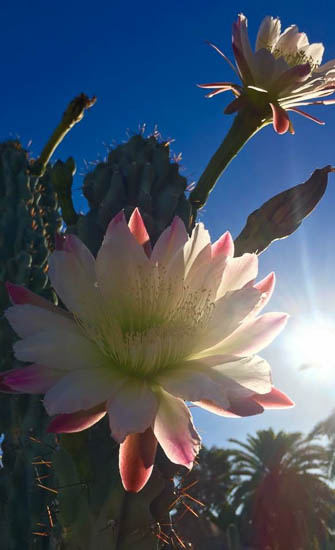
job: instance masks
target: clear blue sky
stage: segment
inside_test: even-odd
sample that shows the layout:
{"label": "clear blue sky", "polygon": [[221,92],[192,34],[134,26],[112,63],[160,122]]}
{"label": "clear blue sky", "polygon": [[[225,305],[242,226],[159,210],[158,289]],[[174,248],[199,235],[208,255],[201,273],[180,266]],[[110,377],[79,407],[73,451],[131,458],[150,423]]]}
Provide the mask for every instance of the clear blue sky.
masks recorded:
{"label": "clear blue sky", "polygon": [[[232,118],[221,114],[230,97],[224,94],[207,101],[195,83],[234,79],[234,74],[218,55],[204,44],[206,39],[214,42],[231,57],[231,25],[240,11],[248,15],[250,36],[253,42],[260,22],[265,15],[280,16],[284,28],[294,22],[309,35],[310,42],[323,42],[326,48],[324,61],[335,58],[334,9],[330,2],[320,2],[310,10],[305,2],[243,1],[237,2],[186,0],[123,2],[116,0],[108,2],[22,2],[3,2],[1,6],[2,29],[0,38],[2,75],[0,97],[1,140],[19,136],[24,146],[32,140],[31,153],[37,156],[69,100],[81,91],[99,96],[97,104],[67,137],[54,157],[64,159],[71,155],[76,159],[79,174],[86,171],[84,161],[94,161],[105,156],[107,142],[126,140],[126,131],[136,131],[139,124],[146,123],[149,132],[157,124],[164,138],[174,138],[173,152],[183,154],[182,169],[190,182],[198,178],[230,126]],[[286,332],[262,354],[271,361],[275,383],[297,401],[296,409],[269,413],[245,420],[227,420],[200,412],[195,413],[196,421],[206,444],[224,445],[229,436],[244,438],[246,433],[271,425],[277,429],[308,430],[335,406],[335,363],[326,376],[318,370],[299,371],[300,354],[294,332],[301,322],[317,315],[322,318],[334,319],[335,229],[335,178],[333,174],[326,196],[317,209],[293,237],[275,244],[260,257],[261,276],[274,269],[278,281],[276,292],[269,309],[290,312],[291,320]],[[324,128],[293,114],[296,135],[277,136],[269,126],[252,140],[228,169],[213,193],[201,217],[215,239],[228,228],[235,237],[244,225],[247,215],[276,193],[307,179],[314,168],[335,163],[335,107],[312,107],[309,111],[327,122]],[[79,189],[81,178],[77,176],[75,197],[78,209],[85,210],[86,206]]]}

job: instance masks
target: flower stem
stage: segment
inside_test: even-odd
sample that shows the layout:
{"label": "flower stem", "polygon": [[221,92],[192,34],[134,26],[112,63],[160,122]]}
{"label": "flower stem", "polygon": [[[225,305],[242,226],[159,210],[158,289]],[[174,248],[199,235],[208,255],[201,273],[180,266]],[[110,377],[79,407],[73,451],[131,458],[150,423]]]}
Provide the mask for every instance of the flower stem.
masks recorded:
{"label": "flower stem", "polygon": [[213,155],[194,189],[191,193],[189,199],[193,209],[194,214],[205,205],[210,193],[223,172],[247,141],[259,130],[264,126],[270,122],[264,118],[264,113],[253,112],[249,109],[242,109],[237,115],[227,135],[214,155]]}
{"label": "flower stem", "polygon": [[56,128],[42,151],[41,156],[33,163],[31,170],[31,174],[39,177],[43,175],[46,167],[51,157],[55,150],[73,126],[79,122],[83,117],[86,110],[94,105],[96,101],[96,97],[94,95],[91,99],[82,93],[71,101],[63,115],[61,121]]}

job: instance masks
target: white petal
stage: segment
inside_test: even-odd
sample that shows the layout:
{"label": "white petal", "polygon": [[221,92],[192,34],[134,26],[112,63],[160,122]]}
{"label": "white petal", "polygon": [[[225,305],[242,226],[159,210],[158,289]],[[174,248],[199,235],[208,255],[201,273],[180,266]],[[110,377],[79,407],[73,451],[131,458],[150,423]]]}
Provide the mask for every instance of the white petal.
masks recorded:
{"label": "white petal", "polygon": [[156,437],[170,461],[174,463],[183,465],[189,468],[192,467],[194,459],[199,452],[201,440],[193,425],[192,418],[189,410],[181,399],[174,397],[161,389],[161,394],[158,411],[154,423],[153,430]]}
{"label": "white petal", "polygon": [[92,368],[96,366],[105,366],[107,360],[99,350],[97,346],[84,336],[82,332],[73,323],[73,327],[55,328],[47,328],[14,344],[14,351],[17,358],[23,361],[27,361],[45,365],[51,368],[58,368],[68,370],[86,368]]}
{"label": "white petal", "polygon": [[22,368],[11,369],[2,381],[13,390],[24,393],[39,394],[45,393],[51,387],[62,377],[66,374],[66,371],[62,371],[61,369],[50,369],[42,365],[33,364]]}
{"label": "white petal", "polygon": [[239,15],[240,29],[240,37],[242,49],[242,52],[247,63],[251,70],[253,65],[254,55],[250,43],[248,33],[248,22],[246,17],[242,14]]}
{"label": "white petal", "polygon": [[56,307],[52,310],[47,309],[28,304],[23,305],[15,305],[9,308],[5,311],[5,315],[12,327],[19,336],[23,338],[48,329],[57,330],[77,330],[76,323],[69,317],[63,315],[61,309],[58,315]]}
{"label": "white petal", "polygon": [[[205,248],[208,249],[208,245],[210,245],[210,239],[208,231],[204,227],[203,223],[198,223],[193,230],[190,239],[186,243],[184,247],[184,253],[185,273],[186,277],[194,262],[200,259],[199,255]],[[210,253],[211,255],[211,249],[209,249]]]}
{"label": "white petal", "polygon": [[298,27],[296,25],[292,25],[286,29],[281,35],[276,45],[275,49],[282,52],[284,56],[285,55],[296,52],[304,47],[309,45],[307,37],[305,33],[299,33]]}
{"label": "white petal", "polygon": [[206,371],[188,369],[181,367],[171,371],[157,378],[157,382],[169,393],[184,400],[191,401],[197,401],[203,399],[208,399],[214,402],[219,406],[223,407],[227,407],[229,404],[225,393],[210,376]]}
{"label": "white petal", "polygon": [[263,20],[259,28],[256,41],[256,51],[265,48],[271,51],[276,44],[279,38],[281,30],[281,23],[279,18],[275,18],[268,16],[263,19]]}
{"label": "white petal", "polygon": [[117,300],[116,306],[121,306],[123,300],[129,300],[132,296],[136,301],[138,288],[140,283],[139,278],[144,276],[146,270],[151,264],[143,248],[131,233],[123,217],[119,223],[110,224],[109,228],[102,245],[98,253],[96,263],[96,269],[98,281],[98,285],[103,296],[107,301],[111,308],[114,304],[112,303]]}
{"label": "white petal", "polygon": [[[188,271],[186,266],[187,274],[185,281],[186,286],[192,289],[198,289],[203,287],[203,284],[208,275],[208,273],[212,265],[212,258],[211,245],[209,242],[201,251],[196,258]],[[221,260],[222,265],[222,259],[218,259],[217,262]]]}
{"label": "white petal", "polygon": [[207,349],[217,344],[226,338],[236,330],[241,322],[252,312],[259,302],[261,298],[261,292],[253,287],[249,286],[232,292],[228,292],[221,298],[215,302],[212,317],[202,338],[200,335],[198,342],[195,343],[194,352]]}
{"label": "white petal", "polygon": [[254,57],[253,74],[256,82],[258,86],[262,87],[268,90],[270,89],[276,65],[274,56],[266,49],[262,49],[257,51]]}
{"label": "white petal", "polygon": [[171,260],[175,255],[185,244],[188,240],[188,235],[184,223],[179,217],[175,217],[171,225],[165,229],[158,239],[153,249],[151,256],[152,263],[158,262],[161,264],[168,265]]}
{"label": "white petal", "polygon": [[72,372],[66,375],[47,392],[44,398],[44,405],[49,415],[65,413],[72,413],[81,410],[86,410],[105,402],[112,393],[118,391],[118,389],[123,382],[123,380],[113,375],[111,371],[104,369],[94,368],[96,369],[83,369]]}
{"label": "white petal", "polygon": [[92,270],[92,263],[90,259],[85,265],[84,260],[85,254],[81,253],[79,261],[75,254],[64,251],[56,251],[51,254],[49,261],[49,274],[51,282],[57,293],[68,309],[83,318],[91,318],[95,311],[99,302],[99,294],[96,285],[96,278]]}
{"label": "white petal", "polygon": [[263,394],[271,391],[271,370],[267,361],[258,356],[239,358],[233,360],[227,361],[225,357],[215,356],[209,356],[195,362],[194,368],[203,368],[210,367],[209,371],[212,378],[215,382],[225,390],[228,399],[247,397],[255,393]]}
{"label": "white petal", "polygon": [[114,439],[120,443],[124,441],[127,435],[134,433],[143,433],[152,423],[157,410],[157,399],[155,395],[145,382],[139,380],[135,382],[131,381],[125,381],[121,389],[108,399],[106,407],[108,412],[111,432]]}
{"label": "white petal", "polygon": [[243,287],[248,283],[257,277],[258,269],[258,259],[256,254],[251,254],[247,253],[239,257],[228,259],[223,273],[222,278],[217,294],[217,300],[223,296],[227,291],[231,291],[239,289]]}
{"label": "white petal", "polygon": [[245,322],[230,335],[215,346],[202,353],[209,355],[221,353],[224,354],[230,354],[240,356],[250,355],[259,351],[269,345],[272,341],[283,329],[287,323],[288,315],[281,313],[266,313],[249,322]]}
{"label": "white petal", "polygon": [[308,62],[310,59],[310,64],[316,66],[314,65],[318,66],[321,64],[324,51],[324,47],[322,43],[314,43],[302,49],[305,54]]}

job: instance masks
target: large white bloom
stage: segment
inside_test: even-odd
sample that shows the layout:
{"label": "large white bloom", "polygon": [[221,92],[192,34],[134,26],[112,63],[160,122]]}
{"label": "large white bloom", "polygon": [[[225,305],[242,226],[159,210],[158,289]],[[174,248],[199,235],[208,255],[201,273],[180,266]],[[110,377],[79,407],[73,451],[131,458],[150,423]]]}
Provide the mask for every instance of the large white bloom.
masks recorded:
{"label": "large white bloom", "polygon": [[297,26],[293,25],[281,32],[281,21],[277,18],[266,16],[259,27],[254,52],[249,41],[246,16],[239,14],[237,22],[233,23],[232,45],[236,63],[236,69],[219,48],[211,44],[229,63],[242,81],[242,86],[231,82],[216,82],[200,85],[200,87],[214,89],[206,97],[210,97],[228,90],[232,90],[236,98],[224,111],[228,114],[236,112],[248,104],[254,107],[268,105],[272,110],[274,128],[280,135],[288,131],[294,133],[293,127],[286,111],[293,111],[321,124],[323,122],[302,111],[297,107],[315,104],[333,104],[335,100],[324,100],[323,98],[334,93],[335,83],[335,59],[321,65],[324,49],[323,44],[319,43],[309,44],[306,34],[299,31]]}
{"label": "large white bloom", "polygon": [[184,401],[191,401],[204,408],[225,416],[238,416],[260,413],[266,406],[283,407],[292,404],[286,396],[272,387],[269,364],[255,354],[272,340],[285,325],[287,316],[281,312],[256,316],[269,298],[274,286],[273,273],[255,286],[258,260],[254,253],[233,259],[233,241],[227,232],[213,246],[202,224],[197,225],[189,238],[181,220],[176,218],[160,237],[152,250],[140,213],[135,209],[128,226],[122,212],[111,222],[96,259],[79,239],[72,235],[66,237],[61,249],[50,255],[49,267],[51,282],[68,311],[56,307],[22,287],[7,284],[14,305],[6,311],[7,318],[21,339],[14,346],[16,358],[33,364],[2,374],[0,390],[32,393],[45,393],[44,404],[48,413],[55,416],[48,429],[55,432],[76,432],[91,426],[108,413],[112,436],[121,444],[120,469],[125,488],[135,491],[141,489],[150,475],[158,441],[171,461],[191,467],[200,446],[200,438],[193,425],[191,414]]}

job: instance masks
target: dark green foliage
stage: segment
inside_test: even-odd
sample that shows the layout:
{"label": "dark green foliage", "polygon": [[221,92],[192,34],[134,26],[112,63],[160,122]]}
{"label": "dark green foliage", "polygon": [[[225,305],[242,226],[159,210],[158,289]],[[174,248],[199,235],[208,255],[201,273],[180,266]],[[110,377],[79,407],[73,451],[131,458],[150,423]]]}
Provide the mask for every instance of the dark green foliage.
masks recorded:
{"label": "dark green foliage", "polygon": [[[18,365],[12,354],[12,345],[16,337],[3,316],[3,311],[9,304],[7,293],[4,285],[5,280],[20,284],[52,300],[56,297],[48,285],[47,268],[47,258],[53,246],[54,234],[59,227],[61,222],[57,209],[57,202],[50,180],[50,166],[40,180],[29,175],[30,165],[27,154],[16,140],[0,144],[0,371],[6,370]],[[5,433],[4,452],[4,467],[0,472],[0,533],[1,547],[7,550],[20,550],[24,548],[45,548],[46,542],[43,537],[34,537],[31,532],[45,530],[41,527],[37,528],[37,522],[44,522],[48,525],[47,508],[51,493],[36,487],[36,472],[46,473],[45,468],[36,465],[36,470],[32,463],[35,456],[40,456],[46,460],[51,451],[46,445],[31,441],[30,436],[42,437],[46,441],[45,433],[46,415],[42,408],[39,397],[15,396],[2,395],[0,402],[0,433]]]}

